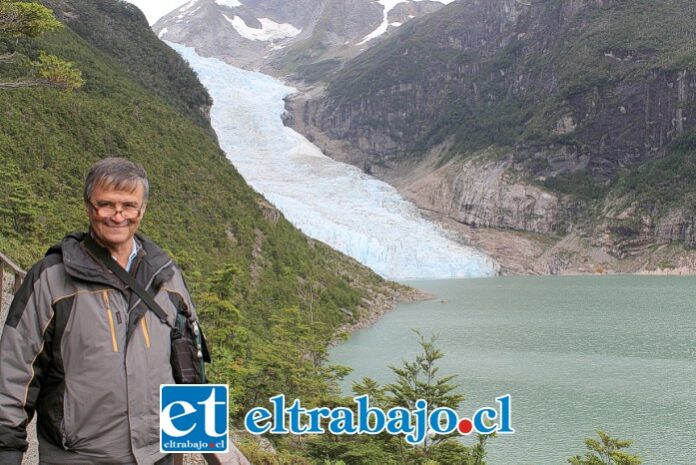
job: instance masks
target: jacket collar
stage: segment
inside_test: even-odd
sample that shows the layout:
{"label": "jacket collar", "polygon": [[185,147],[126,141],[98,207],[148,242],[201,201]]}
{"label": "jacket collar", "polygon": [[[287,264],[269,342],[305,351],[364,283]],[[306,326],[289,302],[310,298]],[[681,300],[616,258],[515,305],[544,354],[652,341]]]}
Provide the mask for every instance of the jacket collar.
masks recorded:
{"label": "jacket collar", "polygon": [[[63,263],[67,274],[77,279],[105,284],[119,288],[124,288],[123,283],[85,249],[83,242],[88,233],[82,232],[74,232],[65,236],[60,243],[50,248],[46,254],[61,253],[63,258]],[[167,266],[172,261],[168,254],[151,241],[140,234],[136,234],[136,238],[142,246],[136,261],[139,261],[136,272],[136,279],[144,285],[154,281],[155,289],[162,283],[171,272],[171,266]],[[161,278],[157,276],[168,270]]]}

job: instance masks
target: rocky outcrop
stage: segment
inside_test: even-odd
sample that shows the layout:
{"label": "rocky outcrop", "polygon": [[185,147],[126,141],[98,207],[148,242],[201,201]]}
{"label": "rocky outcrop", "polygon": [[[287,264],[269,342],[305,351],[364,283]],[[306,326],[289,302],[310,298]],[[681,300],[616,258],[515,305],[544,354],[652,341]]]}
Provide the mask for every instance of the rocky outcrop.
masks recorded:
{"label": "rocky outcrop", "polygon": [[594,244],[604,248],[617,258],[623,258],[646,255],[650,250],[656,247],[673,243],[679,243],[688,248],[696,248],[696,217],[685,205],[681,207],[674,207],[663,213],[658,212],[652,204],[640,204],[634,201],[617,213],[614,209],[616,205],[625,205],[625,199],[615,199],[607,202],[610,206],[605,209],[602,221],[596,231]]}
{"label": "rocky outcrop", "polygon": [[465,161],[452,161],[434,169],[423,176],[409,183],[397,183],[401,192],[422,208],[437,211],[456,221],[474,227],[512,229],[543,233],[554,233],[564,229],[563,209],[558,196],[523,181],[513,175],[511,155],[489,159],[490,154],[485,151],[481,154]]}
{"label": "rocky outcrop", "polygon": [[671,210],[659,219],[654,229],[655,238],[663,242],[671,242],[676,241],[681,242],[689,247],[696,247],[696,215],[683,209],[676,208]]}

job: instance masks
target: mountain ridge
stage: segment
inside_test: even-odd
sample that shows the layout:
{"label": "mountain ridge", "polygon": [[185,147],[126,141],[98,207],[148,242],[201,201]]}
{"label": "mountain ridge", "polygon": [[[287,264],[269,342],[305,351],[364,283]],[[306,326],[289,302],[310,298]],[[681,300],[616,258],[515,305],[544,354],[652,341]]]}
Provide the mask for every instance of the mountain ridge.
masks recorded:
{"label": "mountain ridge", "polygon": [[163,39],[193,47],[204,56],[213,56],[233,65],[250,70],[260,70],[275,77],[292,75],[296,79],[310,81],[323,80],[340,68],[345,60],[357,55],[381,38],[411,19],[435,11],[452,0],[305,0],[291,3],[275,0],[250,0],[242,2],[227,2],[220,0],[193,0],[159,19],[152,28]]}
{"label": "mountain ridge", "polygon": [[[690,146],[695,123],[694,58],[689,52],[696,39],[687,27],[696,17],[696,9],[689,2],[677,0],[659,3],[593,0],[525,4],[514,0],[472,1],[452,3],[432,14],[409,23],[352,60],[333,76],[328,85],[290,99],[288,123],[320,145],[328,155],[354,164],[399,187],[401,192],[418,204],[468,228],[486,228],[549,236],[538,244],[543,251],[569,234],[580,234],[586,246],[572,251],[568,266],[549,265],[551,271],[610,269],[629,271],[658,266],[656,261],[676,265],[679,254],[651,259],[654,247],[675,242],[683,245],[685,257],[693,246],[694,204],[679,205],[650,197],[665,189],[657,183],[646,183],[644,173],[652,164],[671,165],[665,159],[685,159],[674,147]],[[492,179],[488,187],[477,180]],[[423,176],[416,180],[410,170]],[[502,254],[489,249],[497,259]]]}

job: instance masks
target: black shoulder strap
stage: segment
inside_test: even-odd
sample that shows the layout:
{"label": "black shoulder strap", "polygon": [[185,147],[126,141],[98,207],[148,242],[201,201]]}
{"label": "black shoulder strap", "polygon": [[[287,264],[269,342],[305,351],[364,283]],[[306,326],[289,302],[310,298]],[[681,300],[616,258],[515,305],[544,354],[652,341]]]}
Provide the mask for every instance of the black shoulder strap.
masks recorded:
{"label": "black shoulder strap", "polygon": [[114,260],[107,250],[99,246],[89,233],[84,241],[85,247],[92,253],[110,270],[136,293],[145,303],[149,308],[160,320],[163,323],[170,326],[166,313],[155,301],[152,295],[139,284],[130,273],[129,273]]}

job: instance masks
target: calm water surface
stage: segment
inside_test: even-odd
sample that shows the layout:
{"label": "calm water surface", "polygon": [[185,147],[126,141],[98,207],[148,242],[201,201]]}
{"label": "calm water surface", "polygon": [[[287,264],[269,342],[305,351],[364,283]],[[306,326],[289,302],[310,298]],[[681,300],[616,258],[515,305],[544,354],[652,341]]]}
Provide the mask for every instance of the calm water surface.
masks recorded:
{"label": "calm water surface", "polygon": [[512,394],[514,434],[489,441],[489,465],[564,464],[568,456],[584,453],[583,439],[601,428],[613,436],[636,441],[629,450],[640,455],[646,464],[696,464],[696,277],[662,277],[612,276],[606,277],[516,277],[458,280],[415,281],[408,284],[438,294],[438,300],[401,305],[372,327],[355,333],[349,341],[332,350],[332,362],[355,368],[343,388],[349,391],[351,382],[367,375],[385,383],[394,379],[387,367],[412,359],[420,351],[412,327],[439,336],[438,346],[446,355],[441,364],[443,374],[456,373],[466,397],[461,412],[468,415],[481,406],[496,406],[493,398],[506,393]]}

